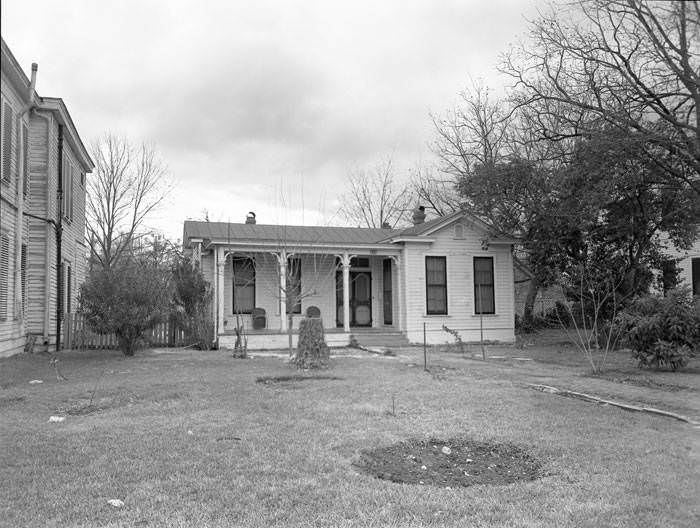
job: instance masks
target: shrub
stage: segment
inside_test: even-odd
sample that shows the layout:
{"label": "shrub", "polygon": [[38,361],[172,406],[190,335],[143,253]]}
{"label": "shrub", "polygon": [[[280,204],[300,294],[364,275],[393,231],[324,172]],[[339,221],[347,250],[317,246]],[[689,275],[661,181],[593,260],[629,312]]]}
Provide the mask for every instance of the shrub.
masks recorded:
{"label": "shrub", "polygon": [[633,355],[639,362],[640,367],[659,367],[668,366],[674,370],[686,365],[689,357],[700,350],[700,301],[692,302],[688,288],[677,288],[669,291],[666,297],[649,296],[636,299],[616,318],[615,323],[626,345],[632,349]]}
{"label": "shrub", "polygon": [[174,283],[173,298],[176,309],[175,318],[179,327],[184,329],[187,335],[195,346],[201,350],[208,350],[213,347],[214,335],[214,325],[211,307],[212,294],[210,286],[197,266],[193,266],[188,259],[182,258],[174,263],[172,269],[172,275]]}
{"label": "shrub", "polygon": [[305,318],[300,321],[298,346],[292,362],[301,368],[320,368],[326,366],[329,356],[329,349],[326,343],[322,319],[320,318]]}
{"label": "shrub", "polygon": [[115,334],[121,349],[126,356],[133,356],[137,348],[145,341],[143,334],[167,317],[170,301],[170,296],[167,273],[153,267],[135,263],[131,263],[112,268],[94,271],[82,286],[80,304],[82,312],[85,316],[87,324],[96,332],[102,334]]}

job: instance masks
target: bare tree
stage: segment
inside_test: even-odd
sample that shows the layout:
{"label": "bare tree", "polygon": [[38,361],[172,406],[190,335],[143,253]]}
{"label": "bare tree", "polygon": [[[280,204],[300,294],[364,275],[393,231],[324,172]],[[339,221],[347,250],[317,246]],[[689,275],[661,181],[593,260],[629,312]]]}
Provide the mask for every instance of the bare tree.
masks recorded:
{"label": "bare tree", "polygon": [[446,174],[439,171],[435,168],[419,164],[413,172],[411,179],[411,188],[419,203],[425,206],[427,210],[431,210],[438,216],[445,216],[455,212],[460,209],[460,204],[461,200],[457,192],[458,178],[451,174]]}
{"label": "bare tree", "polygon": [[165,182],[165,166],[158,157],[153,146],[145,144],[135,147],[126,139],[109,133],[92,144],[91,153],[96,165],[95,171],[87,183],[86,223],[88,241],[92,261],[104,269],[114,266],[125,253],[130,250],[134,238],[144,226],[145,220],[163,201],[170,189]]}
{"label": "bare tree", "polygon": [[412,198],[409,186],[396,181],[394,175],[393,160],[389,158],[377,164],[372,170],[356,169],[351,172],[348,177],[349,190],[342,200],[341,213],[347,221],[369,228],[381,228],[386,227],[393,228],[403,223],[407,223],[408,215]]}
{"label": "bare tree", "polygon": [[[651,147],[647,156],[661,166],[669,180],[685,186],[691,192],[700,192],[700,3],[680,1],[656,2],[648,0],[578,0],[557,6],[531,23],[531,40],[515,47],[504,58],[501,70],[515,79],[519,104],[535,108],[540,117],[539,135],[554,141],[574,137],[589,138],[614,128]],[[659,149],[665,150],[670,156],[655,156]],[[560,129],[554,130],[548,125],[555,121]]]}

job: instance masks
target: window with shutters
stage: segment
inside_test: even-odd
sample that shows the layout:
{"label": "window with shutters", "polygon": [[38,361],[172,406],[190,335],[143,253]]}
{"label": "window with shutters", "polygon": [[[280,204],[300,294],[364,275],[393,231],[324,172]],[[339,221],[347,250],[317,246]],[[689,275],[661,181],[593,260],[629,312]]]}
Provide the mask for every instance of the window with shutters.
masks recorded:
{"label": "window with shutters", "polygon": [[447,315],[447,286],[446,263],[446,257],[442,256],[426,256],[425,260],[426,278],[426,313],[429,315]]}
{"label": "window with shutters", "polygon": [[493,257],[474,257],[474,282],[475,304],[475,314],[495,314],[494,276]]}
{"label": "window with shutters", "polygon": [[286,292],[287,314],[301,314],[301,295],[302,291],[301,286],[301,258],[289,258],[287,266],[286,287]]}
{"label": "window with shutters", "polygon": [[253,259],[245,257],[232,257],[233,277],[233,313],[250,314],[255,306],[255,268]]}
{"label": "window with shutters", "polygon": [[29,130],[26,125],[22,125],[22,191],[26,197],[29,192]]}
{"label": "window with shutters", "polygon": [[0,321],[7,321],[8,313],[9,284],[10,276],[9,269],[10,257],[9,252],[10,244],[10,240],[8,235],[3,232],[0,236]]}
{"label": "window with shutters", "polygon": [[4,184],[11,182],[11,171],[13,128],[13,113],[11,105],[7,101],[3,101],[1,106],[2,110],[2,125],[0,129],[1,138],[0,143],[2,162],[0,169],[1,171],[0,178]]}

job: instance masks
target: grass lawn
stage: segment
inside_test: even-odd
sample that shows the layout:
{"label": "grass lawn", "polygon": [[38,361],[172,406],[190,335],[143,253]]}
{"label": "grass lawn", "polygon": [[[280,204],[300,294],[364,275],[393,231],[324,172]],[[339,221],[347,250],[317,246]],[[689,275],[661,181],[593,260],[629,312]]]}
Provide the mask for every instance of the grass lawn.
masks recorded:
{"label": "grass lawn", "polygon": [[[629,402],[646,403],[700,420],[700,365],[697,360],[683,373],[638,371],[625,352],[612,356],[607,374],[591,377],[571,346],[556,339],[546,343],[526,342],[524,347],[488,347],[489,361],[467,359],[452,351],[429,351],[430,373],[422,370],[422,348],[403,349],[393,358],[340,350],[322,379],[270,382],[270,377],[299,374],[278,358],[233,359],[223,351],[155,350],[128,359],[117,352],[62,352],[61,369],[68,381],[58,381],[45,357],[23,355],[0,360],[0,526],[364,526],[553,526],[700,526],[700,428],[667,418],[602,406],[532,390],[527,383],[541,383]],[[442,487],[399,484],[361,473],[352,465],[360,450],[431,438],[462,438],[517,445],[541,461],[543,478],[500,486]],[[49,423],[52,414],[67,417],[62,423]],[[108,499],[122,499],[123,507],[110,507]]]}

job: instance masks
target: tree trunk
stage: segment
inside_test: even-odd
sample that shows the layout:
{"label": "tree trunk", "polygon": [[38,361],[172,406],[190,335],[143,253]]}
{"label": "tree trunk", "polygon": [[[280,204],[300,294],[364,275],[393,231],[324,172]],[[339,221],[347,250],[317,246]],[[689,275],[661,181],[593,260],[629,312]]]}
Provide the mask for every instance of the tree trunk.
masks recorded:
{"label": "tree trunk", "polygon": [[534,304],[538,293],[540,288],[540,284],[537,279],[533,277],[530,281],[528,287],[528,291],[526,296],[525,301],[523,316],[523,322],[526,326],[530,324],[533,320],[533,316]]}

